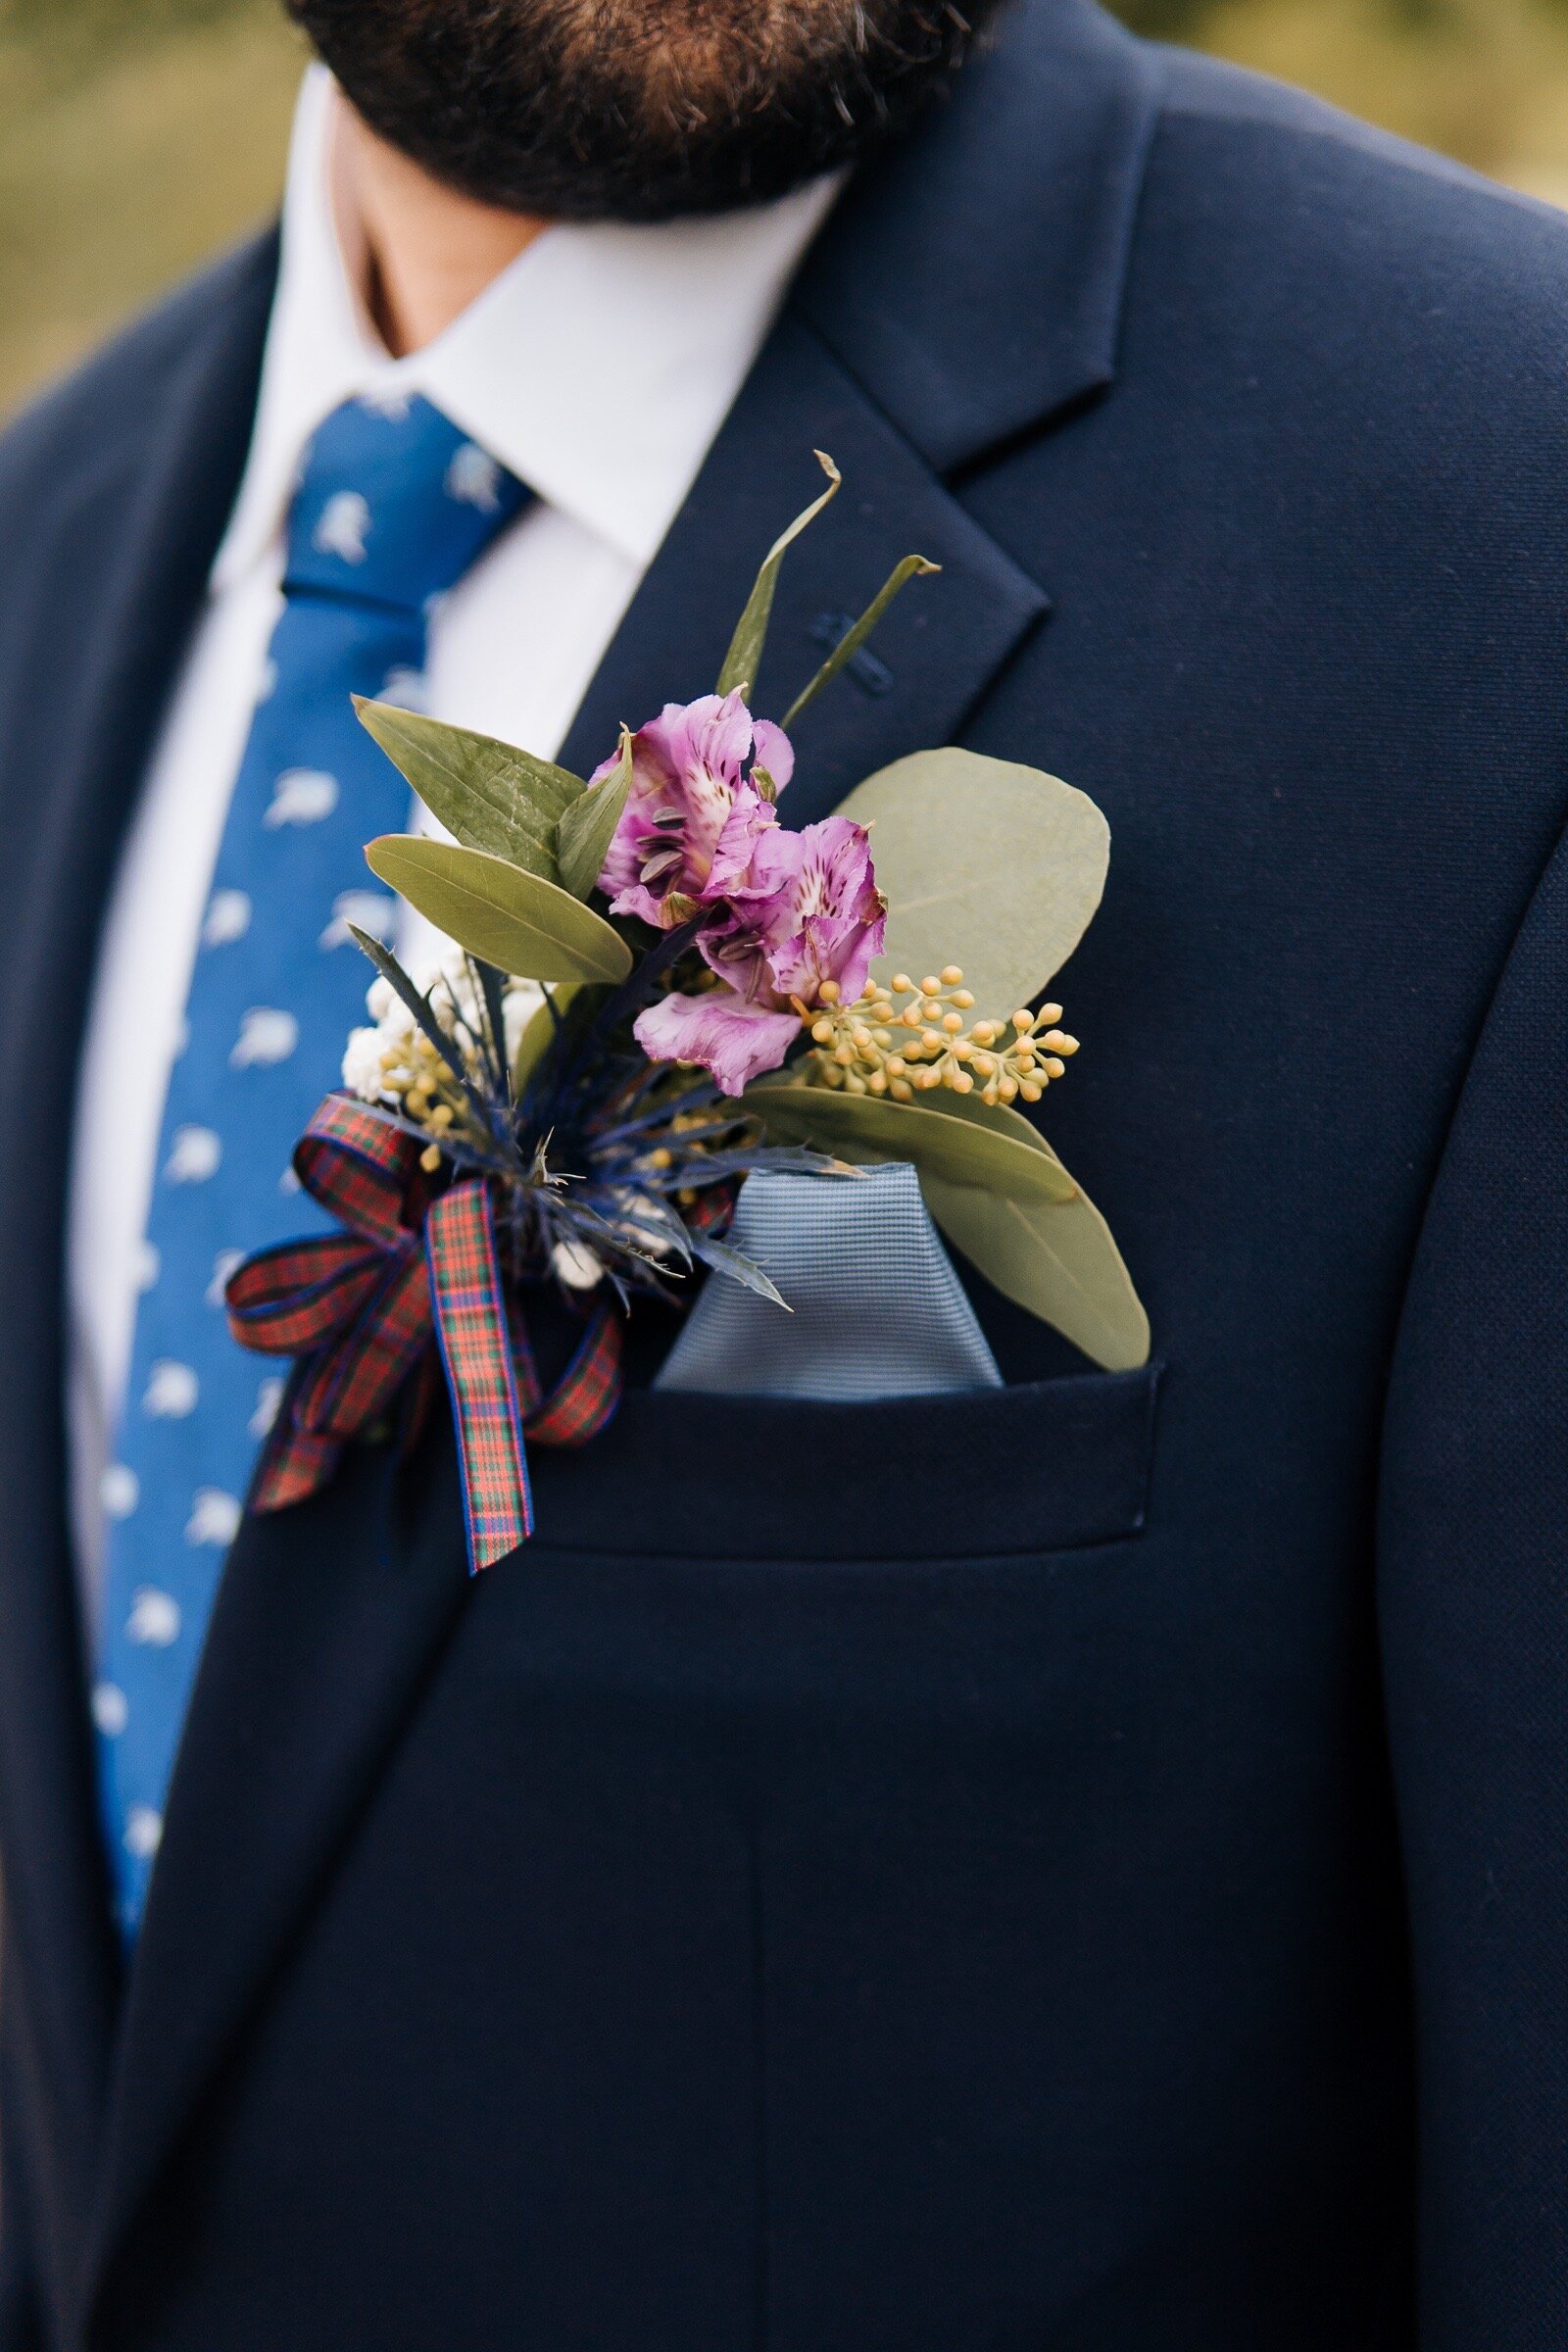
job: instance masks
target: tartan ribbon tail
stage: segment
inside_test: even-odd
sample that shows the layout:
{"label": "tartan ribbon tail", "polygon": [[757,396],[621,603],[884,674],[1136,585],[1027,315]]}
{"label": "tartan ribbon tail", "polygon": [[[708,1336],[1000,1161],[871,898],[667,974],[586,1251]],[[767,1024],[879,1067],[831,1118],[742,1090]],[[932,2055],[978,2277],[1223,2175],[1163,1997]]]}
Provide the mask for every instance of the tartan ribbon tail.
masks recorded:
{"label": "tartan ribbon tail", "polygon": [[533,1513],[511,1335],[501,1284],[488,1188],[481,1181],[457,1184],[429,1206],[424,1231],[431,1307],[452,1407],[460,1460],[470,1572],[476,1573],[514,1552],[532,1533]]}

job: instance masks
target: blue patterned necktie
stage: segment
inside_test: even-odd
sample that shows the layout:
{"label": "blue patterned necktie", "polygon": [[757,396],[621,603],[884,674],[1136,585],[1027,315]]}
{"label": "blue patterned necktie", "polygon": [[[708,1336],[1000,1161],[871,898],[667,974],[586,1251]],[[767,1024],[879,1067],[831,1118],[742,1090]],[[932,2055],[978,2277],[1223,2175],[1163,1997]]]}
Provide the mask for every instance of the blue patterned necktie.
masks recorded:
{"label": "blue patterned necktie", "polygon": [[352,694],[416,700],[430,603],[452,587],[527,498],[522,486],[423,399],[349,403],[327,418],[307,454],[290,511],[282,610],[227,817],[187,1001],[185,1038],[165,1105],[127,1396],[103,1497],[109,1532],[101,1671],[94,1692],[103,1819],[122,1931],[135,1935],[161,1835],[167,1785],[218,1585],[256,1453],[282,1389],[227,1337],[221,1287],[241,1254],[325,1221],[299,1192],[289,1166],[293,1145],[322,1095],[337,1083],[346,1036],[362,1012],[368,974],[347,924],[389,938],[393,902],[367,884],[364,843],[407,821],[408,789],[354,717]]}

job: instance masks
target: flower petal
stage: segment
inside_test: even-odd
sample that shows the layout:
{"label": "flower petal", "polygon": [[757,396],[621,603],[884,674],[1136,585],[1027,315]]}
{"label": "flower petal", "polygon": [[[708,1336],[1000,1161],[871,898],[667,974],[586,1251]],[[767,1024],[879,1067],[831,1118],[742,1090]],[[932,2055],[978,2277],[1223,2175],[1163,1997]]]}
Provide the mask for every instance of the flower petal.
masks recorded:
{"label": "flower petal", "polygon": [[[762,836],[781,833],[775,811],[747,781],[739,786],[714,850],[704,901],[710,904],[719,900],[768,895],[778,888],[775,852],[762,850]],[[757,863],[761,851],[762,864]]]}
{"label": "flower petal", "polygon": [[[658,924],[660,903],[671,890],[695,899],[706,896],[716,849],[740,794],[761,801],[742,776],[755,740],[752,718],[738,692],[722,698],[711,694],[686,706],[670,704],[632,738],[632,777],[627,799],[601,870],[599,885],[614,902],[614,911],[636,913]],[[612,761],[596,770],[596,779],[610,772]],[[661,861],[656,875],[645,870],[653,859]]]}
{"label": "flower petal", "polygon": [[802,1030],[796,1015],[748,1003],[726,986],[694,998],[673,992],[639,1015],[633,1030],[639,1044],[651,1059],[693,1062],[707,1068],[723,1093],[737,1097],[751,1080],[781,1065]]}
{"label": "flower petal", "polygon": [[754,721],[754,751],[755,764],[766,770],[777,790],[782,792],[790,782],[794,771],[795,756],[791,740],[776,723],[765,719]]}

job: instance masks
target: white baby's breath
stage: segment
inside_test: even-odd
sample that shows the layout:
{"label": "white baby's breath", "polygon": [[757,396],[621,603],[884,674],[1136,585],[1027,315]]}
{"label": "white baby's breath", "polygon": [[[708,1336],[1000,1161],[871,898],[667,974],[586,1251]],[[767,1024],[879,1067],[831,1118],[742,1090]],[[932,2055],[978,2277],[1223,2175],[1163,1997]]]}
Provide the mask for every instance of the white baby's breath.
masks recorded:
{"label": "white baby's breath", "polygon": [[[461,1101],[407,1004],[384,976],[377,975],[367,992],[367,1005],[372,1024],[351,1031],[342,1060],[342,1084],[361,1101],[402,1103],[411,1089],[424,1088],[434,1102],[452,1092],[452,1109],[460,1110]],[[425,975],[425,991],[438,1023],[458,1045],[477,1081],[486,1081],[476,1042],[488,1032],[484,1007],[468,961],[460,950],[448,948]],[[514,1060],[523,1032],[546,999],[538,982],[508,977],[503,984],[504,1048],[509,1067]],[[579,1287],[590,1287],[600,1276],[584,1269]]]}
{"label": "white baby's breath", "polygon": [[599,1257],[585,1246],[573,1241],[560,1241],[553,1247],[552,1257],[554,1270],[560,1282],[572,1289],[586,1291],[594,1289],[604,1279],[605,1267]]}
{"label": "white baby's breath", "polygon": [[342,1082],[347,1089],[361,1100],[369,1102],[377,1102],[385,1090],[383,1060],[386,1042],[379,1028],[360,1027],[350,1033],[342,1062]]}

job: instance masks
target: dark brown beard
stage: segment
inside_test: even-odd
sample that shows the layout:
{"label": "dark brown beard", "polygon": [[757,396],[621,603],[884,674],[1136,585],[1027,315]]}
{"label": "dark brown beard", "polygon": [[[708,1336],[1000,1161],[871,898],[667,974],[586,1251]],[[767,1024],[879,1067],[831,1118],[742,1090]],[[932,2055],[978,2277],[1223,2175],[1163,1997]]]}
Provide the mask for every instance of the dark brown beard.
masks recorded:
{"label": "dark brown beard", "polygon": [[446,183],[489,205],[553,218],[647,220],[728,209],[779,195],[819,172],[858,161],[906,125],[951,82],[988,1],[896,0],[284,0],[357,109],[376,132]]}

